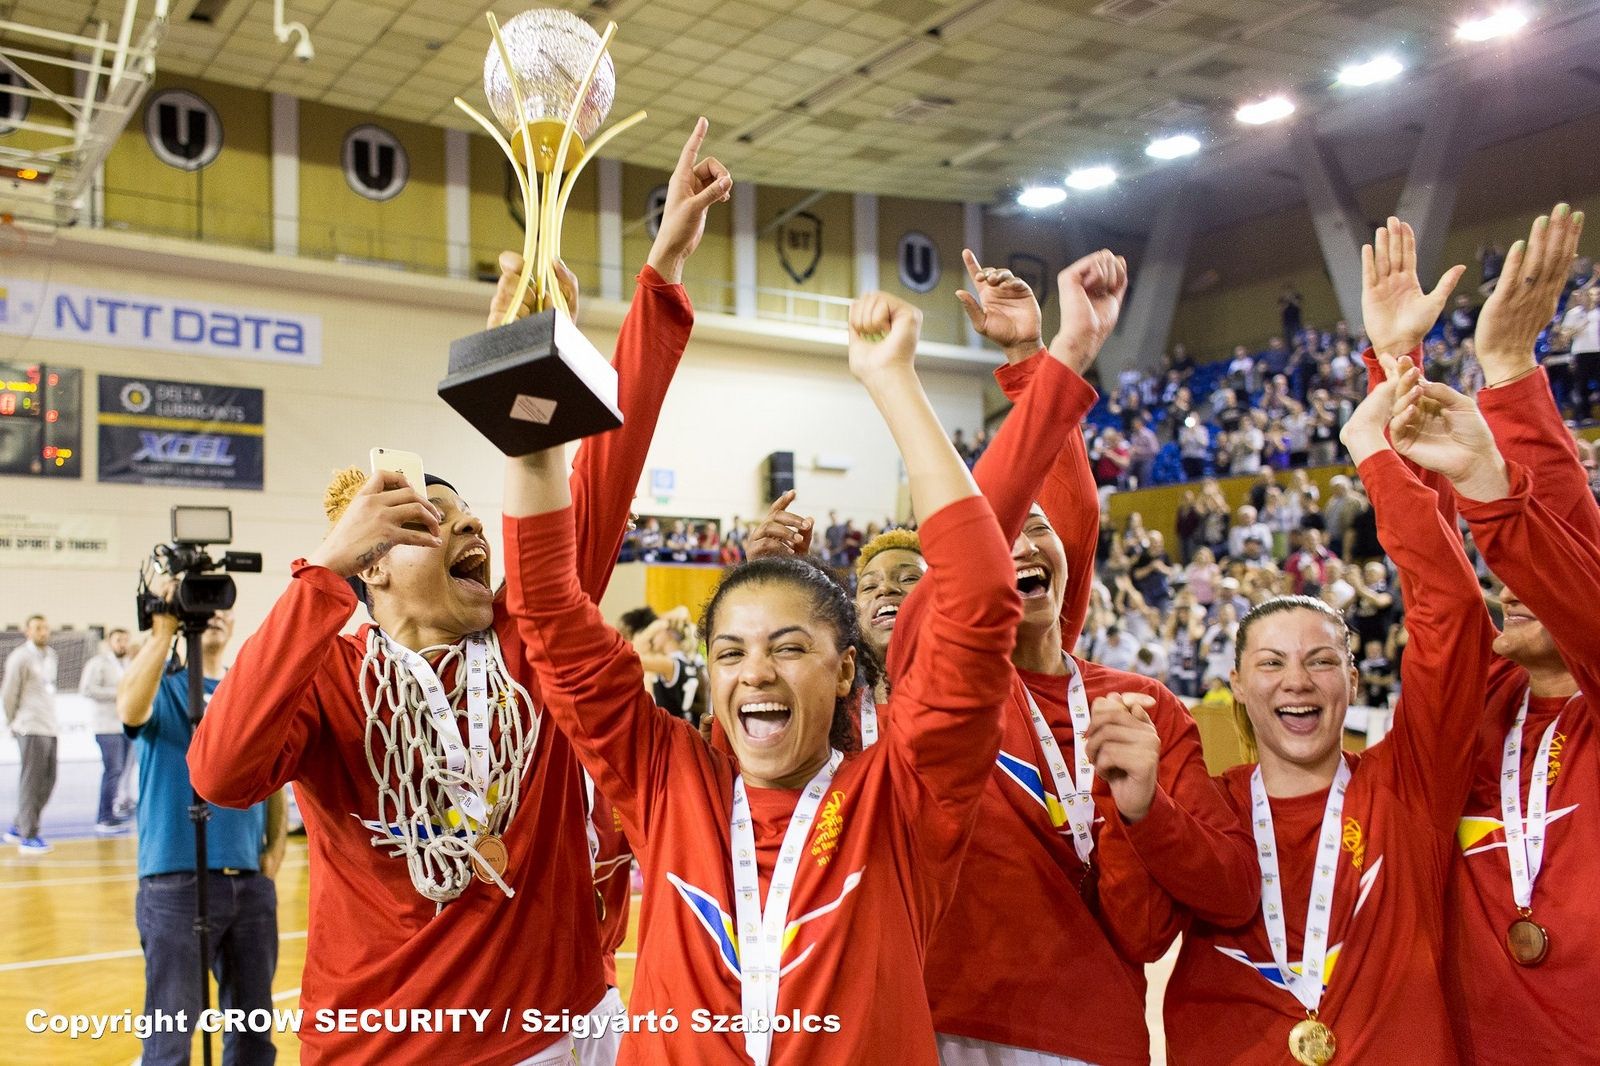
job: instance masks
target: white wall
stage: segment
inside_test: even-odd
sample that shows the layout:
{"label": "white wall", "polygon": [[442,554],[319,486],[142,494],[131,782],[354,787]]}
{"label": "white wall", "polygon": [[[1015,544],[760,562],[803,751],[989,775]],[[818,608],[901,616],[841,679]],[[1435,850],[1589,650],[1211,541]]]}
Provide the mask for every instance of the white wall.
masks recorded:
{"label": "white wall", "polygon": [[[486,285],[259,254],[121,233],[89,232],[60,236],[51,252],[52,282],[323,316],[323,363],[315,368],[44,341],[25,343],[20,359],[85,368],[83,477],[79,482],[0,477],[0,510],[43,516],[87,513],[115,518],[119,542],[117,570],[0,569],[0,625],[41,610],[58,623],[130,625],[134,574],[151,546],[168,538],[168,510],[174,502],[233,507],[236,548],[264,553],[266,574],[239,576],[239,634],[253,630],[283,586],[291,559],[310,553],[325,531],[320,495],[333,469],[364,462],[374,443],[420,451],[428,469],[450,478],[488,523],[497,547],[501,457],[435,395],[451,340],[481,328],[491,289]],[[822,516],[831,506],[864,522],[896,509],[898,458],[873,406],[847,373],[840,333],[703,315],[662,416],[648,466],[674,469],[678,488],[667,504],[640,498],[637,508],[657,513],[750,517],[765,510],[760,461],[775,449],[795,451],[800,502]],[[260,492],[98,484],[94,378],[100,372],[264,388],[266,416],[265,489]],[[930,344],[924,377],[939,416],[951,427],[981,424],[982,382],[990,360],[962,349]],[[602,351],[611,350],[625,305],[588,298],[581,313],[585,331]],[[854,464],[848,476],[810,471],[817,452],[847,456]]]}

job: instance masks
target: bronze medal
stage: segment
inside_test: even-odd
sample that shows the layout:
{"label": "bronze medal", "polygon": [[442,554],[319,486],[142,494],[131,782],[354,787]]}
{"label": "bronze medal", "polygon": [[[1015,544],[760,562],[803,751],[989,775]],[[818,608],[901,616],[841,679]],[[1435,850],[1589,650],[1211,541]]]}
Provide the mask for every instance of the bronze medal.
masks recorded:
{"label": "bronze medal", "polygon": [[503,876],[508,866],[508,852],[501,838],[496,835],[486,833],[479,837],[473,846],[477,851],[475,876],[484,883],[494,883],[494,879],[489,875],[488,870],[492,869],[495,875]]}
{"label": "bronze medal", "polygon": [[1525,913],[1509,926],[1506,936],[1506,946],[1513,960],[1519,965],[1526,967],[1536,967],[1546,960],[1549,949],[1549,935],[1543,927]]}
{"label": "bronze medal", "polygon": [[1288,1040],[1290,1052],[1295,1061],[1303,1066],[1326,1066],[1334,1059],[1336,1048],[1335,1037],[1331,1028],[1315,1017],[1308,1017],[1292,1027]]}
{"label": "bronze medal", "polygon": [[597,918],[599,922],[604,923],[607,915],[607,906],[603,894],[597,886],[594,890],[595,905]]}

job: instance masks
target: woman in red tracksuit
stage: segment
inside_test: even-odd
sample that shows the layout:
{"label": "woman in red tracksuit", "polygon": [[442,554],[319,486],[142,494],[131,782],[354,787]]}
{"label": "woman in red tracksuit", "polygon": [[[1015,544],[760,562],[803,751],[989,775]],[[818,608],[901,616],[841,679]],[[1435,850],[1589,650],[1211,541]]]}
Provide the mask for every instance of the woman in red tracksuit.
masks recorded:
{"label": "woman in red tracksuit", "polygon": [[509,553],[525,565],[510,575],[510,601],[552,711],[599,786],[620,813],[646,878],[637,975],[629,1010],[646,1021],[625,1035],[620,1062],[650,1064],[935,1062],[933,1030],[920,978],[924,945],[946,904],[998,738],[996,725],[1019,611],[1011,569],[995,519],[940,426],[911,367],[920,314],[900,300],[874,293],[852,305],[851,367],[881,409],[907,466],[929,571],[905,607],[891,661],[898,726],[867,751],[844,760],[840,752],[855,691],[855,610],[834,579],[806,560],[762,559],[732,570],[706,608],[711,707],[736,757],[709,748],[692,727],[661,712],[644,696],[636,654],[604,621],[577,584],[574,537],[559,449],[509,463],[506,511]]}
{"label": "woman in red tracksuit", "polygon": [[1440,433],[1421,407],[1420,374],[1404,359],[1399,377],[1370,393],[1343,433],[1374,503],[1384,547],[1400,570],[1411,637],[1394,728],[1383,741],[1357,756],[1340,750],[1345,712],[1356,685],[1344,620],[1317,601],[1288,596],[1259,606],[1241,624],[1233,686],[1249,717],[1261,762],[1231,770],[1219,779],[1239,818],[1257,837],[1264,905],[1251,922],[1233,928],[1192,922],[1167,992],[1165,1013],[1171,1063],[1329,1063],[1458,1062],[1457,1038],[1442,994],[1443,900],[1456,820],[1466,793],[1493,632],[1456,531],[1438,512],[1436,495],[1415,476],[1385,439],[1385,426],[1409,459],[1451,474],[1456,494],[1487,511],[1527,497],[1527,474],[1503,462],[1475,409],[1457,420],[1478,432]]}

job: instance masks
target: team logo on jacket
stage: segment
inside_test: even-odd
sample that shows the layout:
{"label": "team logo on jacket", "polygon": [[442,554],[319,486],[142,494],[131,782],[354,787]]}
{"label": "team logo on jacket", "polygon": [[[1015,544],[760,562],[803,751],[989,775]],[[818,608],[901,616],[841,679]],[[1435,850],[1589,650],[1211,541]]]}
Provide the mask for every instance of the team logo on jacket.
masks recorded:
{"label": "team logo on jacket", "polygon": [[[1463,817],[1458,824],[1458,841],[1465,857],[1507,847],[1502,819],[1485,815]],[[1552,809],[1547,814],[1546,827],[1568,816],[1579,808],[1580,804],[1573,804],[1565,807]]]}
{"label": "team logo on jacket", "polygon": [[[1281,969],[1271,957],[1264,961],[1253,960],[1245,951],[1219,944],[1215,948],[1228,958],[1254,969],[1266,980],[1278,988],[1291,992]],[[1359,894],[1352,916],[1360,913],[1372,891],[1383,865],[1382,855],[1361,875]],[[1329,946],[1326,954],[1323,971],[1323,984],[1325,988],[1330,981],[1336,964],[1341,955],[1343,942]],[[1289,967],[1296,975],[1304,972],[1304,960],[1290,961]]]}
{"label": "team logo on jacket", "polygon": [[1352,865],[1358,870],[1363,867],[1365,854],[1365,846],[1364,835],[1360,824],[1355,818],[1347,818],[1344,823],[1341,843],[1343,850],[1350,853]]}
{"label": "team logo on jacket", "polygon": [[[1066,810],[1056,795],[1046,787],[1041,771],[1033,762],[1001,750],[997,756],[996,763],[1003,776],[1018,786],[1034,800],[1046,813],[1052,826],[1058,829],[1064,829],[1068,822]],[[1103,818],[1096,814],[1094,822],[1102,822]]]}
{"label": "team logo on jacket", "polygon": [[[693,885],[669,871],[666,876],[710,938],[724,966],[737,979],[741,975],[740,952],[735,919],[710,892]],[[788,957],[790,949],[804,927],[838,911],[846,899],[862,882],[864,868],[848,874],[837,897],[827,904],[790,920],[784,931],[782,944],[783,958],[779,976],[785,976],[807,959],[815,948],[816,937],[792,958]]]}
{"label": "team logo on jacket", "polygon": [[842,807],[846,794],[838,790],[832,791],[817,820],[810,852],[819,867],[826,867],[836,850],[843,826]]}

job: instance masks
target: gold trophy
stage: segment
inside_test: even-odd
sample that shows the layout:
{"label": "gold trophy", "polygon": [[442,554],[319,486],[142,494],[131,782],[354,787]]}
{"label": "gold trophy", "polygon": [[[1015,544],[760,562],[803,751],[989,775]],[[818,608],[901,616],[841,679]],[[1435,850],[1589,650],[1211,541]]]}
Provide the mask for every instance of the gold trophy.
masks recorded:
{"label": "gold trophy", "polygon": [[[493,41],[485,62],[484,89],[500,128],[459,97],[453,101],[491,136],[506,155],[520,188],[524,209],[523,269],[510,307],[500,325],[452,343],[447,377],[438,386],[439,395],[507,455],[522,455],[620,427],[615,368],[577,331],[556,278],[563,214],[582,169],[610,139],[646,118],[643,110],[599,133],[615,98],[615,69],[606,49],[617,28],[612,22],[601,35],[575,14],[559,9],[534,9],[510,19],[502,29],[492,12],[487,15]],[[514,317],[531,288],[535,312],[519,320]]]}

